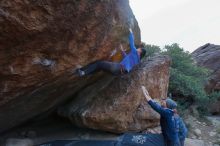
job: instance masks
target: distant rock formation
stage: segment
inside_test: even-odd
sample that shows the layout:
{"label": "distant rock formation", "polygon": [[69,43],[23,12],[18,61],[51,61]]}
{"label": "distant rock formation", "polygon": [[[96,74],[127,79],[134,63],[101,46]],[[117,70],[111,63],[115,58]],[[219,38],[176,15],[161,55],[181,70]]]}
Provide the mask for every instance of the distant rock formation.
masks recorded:
{"label": "distant rock formation", "polygon": [[128,24],[133,20],[132,26],[135,34],[136,44],[140,43],[140,31],[137,23],[131,10],[127,0],[71,0],[73,1],[65,0],[14,0],[10,1],[6,0],[0,1],[0,59],[0,132],[1,132],[18,125],[32,118],[45,112],[54,110],[58,106],[71,98],[75,94],[86,86],[91,84],[102,77],[102,74],[81,79],[71,74],[79,65],[83,66],[93,61],[101,59],[118,61],[122,58],[114,56],[115,48],[121,44],[128,47]]}
{"label": "distant rock formation", "polygon": [[[192,55],[197,64],[200,66],[208,68],[211,72],[211,74],[208,81],[205,86],[206,91],[209,93],[213,91],[220,91],[220,45],[209,44],[209,43],[202,46],[200,47],[192,53]],[[210,111],[213,113],[220,113],[220,98],[219,101],[215,102],[210,108]]]}
{"label": "distant rock formation", "polygon": [[220,45],[209,44],[209,43],[202,46],[200,47],[193,52],[192,55],[194,59],[199,66],[205,67],[211,70],[212,73],[208,82],[206,85],[206,89],[208,92],[215,91],[220,91]]}
{"label": "distant rock formation", "polygon": [[104,83],[109,82],[109,78],[101,79],[95,83],[80,91],[80,93],[76,96],[72,102],[65,106],[59,109],[59,115],[69,118],[72,123],[81,127],[85,127],[95,129],[113,132],[116,133],[122,133],[128,131],[140,131],[150,127],[154,127],[158,125],[159,115],[149,107],[144,96],[140,87],[143,85],[148,89],[150,95],[157,100],[167,96],[167,92],[169,80],[169,76],[170,58],[167,56],[156,56],[149,59],[145,59],[139,67],[129,74],[119,77],[114,78],[106,89]]}

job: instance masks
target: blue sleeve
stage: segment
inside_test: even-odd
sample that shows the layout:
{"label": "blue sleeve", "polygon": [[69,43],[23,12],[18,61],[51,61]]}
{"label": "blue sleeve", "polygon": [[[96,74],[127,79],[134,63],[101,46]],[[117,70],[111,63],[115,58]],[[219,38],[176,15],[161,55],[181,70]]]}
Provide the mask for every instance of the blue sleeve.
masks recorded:
{"label": "blue sleeve", "polygon": [[127,55],[125,51],[122,51],[122,56],[125,57]]}
{"label": "blue sleeve", "polygon": [[129,35],[129,39],[130,47],[132,52],[136,52],[137,51],[135,46],[134,43],[134,37],[132,32],[131,31]]}
{"label": "blue sleeve", "polygon": [[157,112],[162,116],[165,116],[165,118],[168,114],[167,110],[165,108],[161,107],[162,106],[157,103],[151,100],[147,102],[149,103],[149,105]]}

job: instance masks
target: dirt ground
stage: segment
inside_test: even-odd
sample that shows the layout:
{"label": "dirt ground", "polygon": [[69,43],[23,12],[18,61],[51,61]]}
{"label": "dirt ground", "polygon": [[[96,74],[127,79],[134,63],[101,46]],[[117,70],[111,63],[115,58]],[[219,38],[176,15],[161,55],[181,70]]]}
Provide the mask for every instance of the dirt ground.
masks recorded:
{"label": "dirt ground", "polygon": [[11,129],[13,130],[7,132],[0,135],[0,146],[6,145],[5,144],[8,139],[30,139],[33,141],[34,145],[37,145],[45,142],[57,140],[78,140],[83,139],[87,140],[91,139],[100,140],[111,140],[115,139],[120,135],[116,135],[111,133],[94,130],[74,127],[71,123],[62,119],[52,118],[44,121],[31,123],[31,124],[27,123],[23,126],[18,127],[20,128]]}
{"label": "dirt ground", "polygon": [[207,117],[200,119],[202,118],[196,118],[191,116],[187,116],[187,118],[185,118],[186,125],[188,126],[189,131],[188,136],[189,138],[203,140],[206,144],[207,145],[220,144],[220,116],[211,116]]}
{"label": "dirt ground", "polygon": [[[11,139],[31,139],[34,145],[41,144],[49,141],[60,140],[83,140],[81,139],[88,140],[92,139],[95,140],[116,140],[119,135],[114,134],[95,130],[79,128],[75,127],[69,122],[63,119],[55,118],[54,117],[43,121],[39,121],[31,122],[19,127],[0,135],[0,146],[4,146],[7,141]],[[185,144],[188,146],[201,146],[200,143],[204,143],[202,146],[218,146],[220,139],[220,116],[215,116],[207,117],[203,119],[199,119],[191,116],[187,116],[184,121],[188,127],[189,131],[187,142],[190,140],[190,143],[196,143],[195,145]]]}

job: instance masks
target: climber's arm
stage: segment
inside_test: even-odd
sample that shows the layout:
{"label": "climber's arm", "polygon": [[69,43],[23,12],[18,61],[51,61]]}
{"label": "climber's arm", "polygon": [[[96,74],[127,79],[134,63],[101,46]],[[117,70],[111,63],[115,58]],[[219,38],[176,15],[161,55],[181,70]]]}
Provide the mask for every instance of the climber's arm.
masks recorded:
{"label": "climber's arm", "polygon": [[148,91],[147,90],[144,86],[142,86],[142,90],[147,101],[150,106],[157,112],[161,115],[166,116],[167,115],[167,111],[162,107],[160,106],[162,105],[160,105],[152,100],[152,99],[149,95]]}
{"label": "climber's arm", "polygon": [[154,101],[153,100],[149,100],[148,103],[154,110],[160,114],[160,115],[164,116],[168,115],[167,114],[166,108],[165,110],[162,106],[161,108],[161,105],[160,105]]}
{"label": "climber's arm", "polygon": [[125,57],[127,55],[122,45],[120,43],[120,49],[122,53],[123,57]]}
{"label": "climber's arm", "polygon": [[129,30],[130,34],[129,35],[129,39],[130,47],[132,52],[136,52],[137,51],[134,43],[134,38],[133,33],[131,27]]}
{"label": "climber's arm", "polygon": [[122,56],[125,57],[127,55],[125,51],[122,51]]}
{"label": "climber's arm", "polygon": [[141,86],[143,93],[145,97],[148,102],[151,100],[152,100],[152,99],[149,94],[146,88],[144,87],[146,86]]}

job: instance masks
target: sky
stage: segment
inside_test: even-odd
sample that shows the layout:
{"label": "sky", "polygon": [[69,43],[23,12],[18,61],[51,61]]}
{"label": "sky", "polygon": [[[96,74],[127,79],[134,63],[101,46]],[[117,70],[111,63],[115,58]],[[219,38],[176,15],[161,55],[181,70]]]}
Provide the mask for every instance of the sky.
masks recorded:
{"label": "sky", "polygon": [[207,43],[211,43],[220,45],[220,0],[130,0],[130,5],[137,20],[139,24],[141,31],[141,35],[142,41],[148,44],[158,45],[163,48],[165,46],[173,43],[177,43],[187,51],[192,52],[199,47]]}

